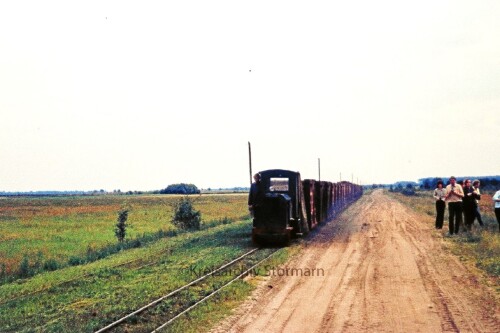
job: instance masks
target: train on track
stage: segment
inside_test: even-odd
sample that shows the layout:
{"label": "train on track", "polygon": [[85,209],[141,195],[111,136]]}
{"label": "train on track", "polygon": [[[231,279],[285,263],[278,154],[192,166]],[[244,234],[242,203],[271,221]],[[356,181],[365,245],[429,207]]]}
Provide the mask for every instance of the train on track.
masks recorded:
{"label": "train on track", "polygon": [[313,229],[321,223],[338,213],[362,195],[363,191],[361,186],[345,181],[334,183],[326,181],[319,181],[312,179],[306,179],[302,180],[299,172],[279,169],[272,169],[259,172],[260,180],[253,183],[249,197],[249,204],[253,212],[253,218],[252,241],[257,244],[278,244],[288,244],[292,237],[307,235]]}

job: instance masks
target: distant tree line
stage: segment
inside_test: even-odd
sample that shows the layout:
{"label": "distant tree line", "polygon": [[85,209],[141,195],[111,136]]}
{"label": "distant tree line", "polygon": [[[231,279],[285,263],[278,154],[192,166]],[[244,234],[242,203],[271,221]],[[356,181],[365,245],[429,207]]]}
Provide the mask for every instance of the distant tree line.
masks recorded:
{"label": "distant tree line", "polygon": [[0,196],[71,196],[94,195],[103,195],[108,193],[101,189],[102,190],[82,191],[0,191]]}
{"label": "distant tree line", "polygon": [[157,193],[162,194],[200,194],[200,190],[193,184],[189,184],[181,183],[179,184],[173,184],[169,185],[164,189],[158,191]]}
{"label": "distant tree line", "polygon": [[249,192],[250,188],[248,187],[233,187],[229,188],[212,188],[202,189],[200,190],[204,193],[225,193],[230,192],[234,193],[245,192]]}
{"label": "distant tree line", "polygon": [[[436,188],[439,180],[443,181],[445,185],[449,184],[449,177],[428,177],[417,180],[419,182],[407,181],[399,181],[392,184],[381,184],[363,185],[363,189],[367,190],[380,188],[387,189],[391,192],[399,192],[408,195],[415,195],[417,190],[430,190]],[[474,180],[478,179],[481,184],[481,189],[484,191],[497,191],[500,187],[500,176],[476,176],[458,177],[457,175],[457,182],[462,183],[466,179]]]}
{"label": "distant tree line", "polygon": [[[500,184],[500,176],[493,176],[479,177],[472,176],[468,177],[457,177],[457,182],[461,184],[464,179],[469,179],[473,180],[478,179],[481,184],[481,188],[484,190],[497,190]],[[429,177],[425,178],[419,179],[419,184],[422,189],[426,189],[428,190],[436,188],[437,181],[442,180],[444,184],[449,183],[449,177]]]}
{"label": "distant tree line", "polygon": [[36,197],[41,197],[68,196],[87,196],[110,195],[138,195],[153,192],[137,191],[121,191],[120,189],[116,190],[116,189],[111,192],[106,191],[103,189],[99,190],[83,191],[28,191],[24,192],[18,191],[10,192],[4,191],[0,191],[0,196],[20,196],[27,197],[31,196]]}

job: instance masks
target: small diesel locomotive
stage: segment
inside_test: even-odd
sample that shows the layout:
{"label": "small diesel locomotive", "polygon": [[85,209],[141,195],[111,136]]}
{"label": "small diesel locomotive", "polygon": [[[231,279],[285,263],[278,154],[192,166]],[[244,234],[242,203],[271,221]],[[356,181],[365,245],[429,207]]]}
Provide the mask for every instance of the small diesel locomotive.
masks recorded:
{"label": "small diesel locomotive", "polygon": [[310,179],[302,180],[299,172],[279,169],[273,169],[259,172],[260,180],[252,184],[249,203],[252,207],[253,213],[252,241],[257,244],[272,244],[281,243],[288,244],[292,237],[296,237],[306,235],[319,224],[338,213],[362,195],[363,191],[361,186],[344,181],[335,183]]}

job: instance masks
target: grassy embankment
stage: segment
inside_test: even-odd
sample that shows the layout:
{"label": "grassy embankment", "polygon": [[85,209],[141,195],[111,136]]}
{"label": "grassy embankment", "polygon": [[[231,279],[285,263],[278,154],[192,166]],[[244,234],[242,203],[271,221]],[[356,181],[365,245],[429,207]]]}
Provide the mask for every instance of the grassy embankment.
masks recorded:
{"label": "grassy embankment", "polygon": [[[141,247],[119,252],[100,260],[81,265],[64,267],[52,272],[43,272],[32,277],[0,285],[0,331],[5,332],[92,332],[120,316],[126,314],[196,278],[193,267],[199,272],[219,266],[251,248],[250,235],[251,226],[248,219],[224,224],[217,221],[236,219],[246,213],[246,196],[229,196],[201,196],[195,203],[195,208],[200,209],[209,228],[191,233],[183,233],[160,239]],[[113,226],[116,221],[116,213],[125,203],[132,208],[129,220],[134,226],[131,230],[131,238],[155,231],[162,225],[166,228],[173,228],[169,222],[171,214],[170,197],[139,197],[83,197],[22,199],[2,199],[1,210],[1,251],[10,255],[10,262],[21,257],[25,254],[39,256],[40,250],[46,258],[56,257],[62,262],[76,253],[81,254],[87,252],[89,243],[96,248],[114,241]],[[170,327],[169,331],[182,332],[199,331],[207,328],[229,312],[232,307],[246,297],[253,287],[252,282],[239,281],[213,299],[191,313],[181,318]],[[276,265],[284,261],[290,253],[296,251],[295,247],[280,250],[274,260],[266,264]],[[192,301],[192,295],[185,294],[186,304]]]}
{"label": "grassy embankment", "polygon": [[[471,233],[461,232],[457,237],[445,237],[452,252],[460,257],[461,259],[473,264],[478,268],[485,272],[490,278],[494,280],[493,284],[500,293],[500,285],[497,284],[500,280],[500,234],[498,231],[498,224],[494,215],[492,198],[491,194],[482,194],[480,202],[480,208],[485,227],[480,228],[476,219]],[[406,205],[425,216],[425,222],[434,225],[436,216],[434,200],[431,191],[417,191],[415,196],[405,196],[399,193],[389,193],[401,202]],[[448,213],[446,208],[445,215],[445,222],[442,230],[436,230],[435,233],[445,235],[448,231]],[[464,230],[463,225],[460,230]]]}

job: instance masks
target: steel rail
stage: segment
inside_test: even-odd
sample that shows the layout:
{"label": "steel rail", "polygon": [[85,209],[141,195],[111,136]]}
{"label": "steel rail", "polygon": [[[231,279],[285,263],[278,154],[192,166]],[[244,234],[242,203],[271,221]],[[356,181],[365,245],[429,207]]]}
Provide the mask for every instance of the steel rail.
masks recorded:
{"label": "steel rail", "polygon": [[254,265],[239,275],[238,276],[216,290],[191,306],[178,314],[151,332],[152,333],[156,333],[160,330],[167,326],[175,320],[184,314],[188,312],[200,304],[213,296],[219,292],[224,288],[228,286],[237,280],[246,275],[252,270],[259,265],[264,261],[268,259],[278,251],[279,250],[274,250],[271,254]]}
{"label": "steel rail", "polygon": [[125,316],[102,328],[94,333],[101,333],[106,331],[116,326],[131,317],[138,314],[155,305],[167,298],[172,296],[185,289],[195,284],[216,273],[241,260],[245,257],[253,253],[260,248],[256,248],[249,251],[237,258],[227,263],[205,275],[165,295],[155,300],[135,311]]}

